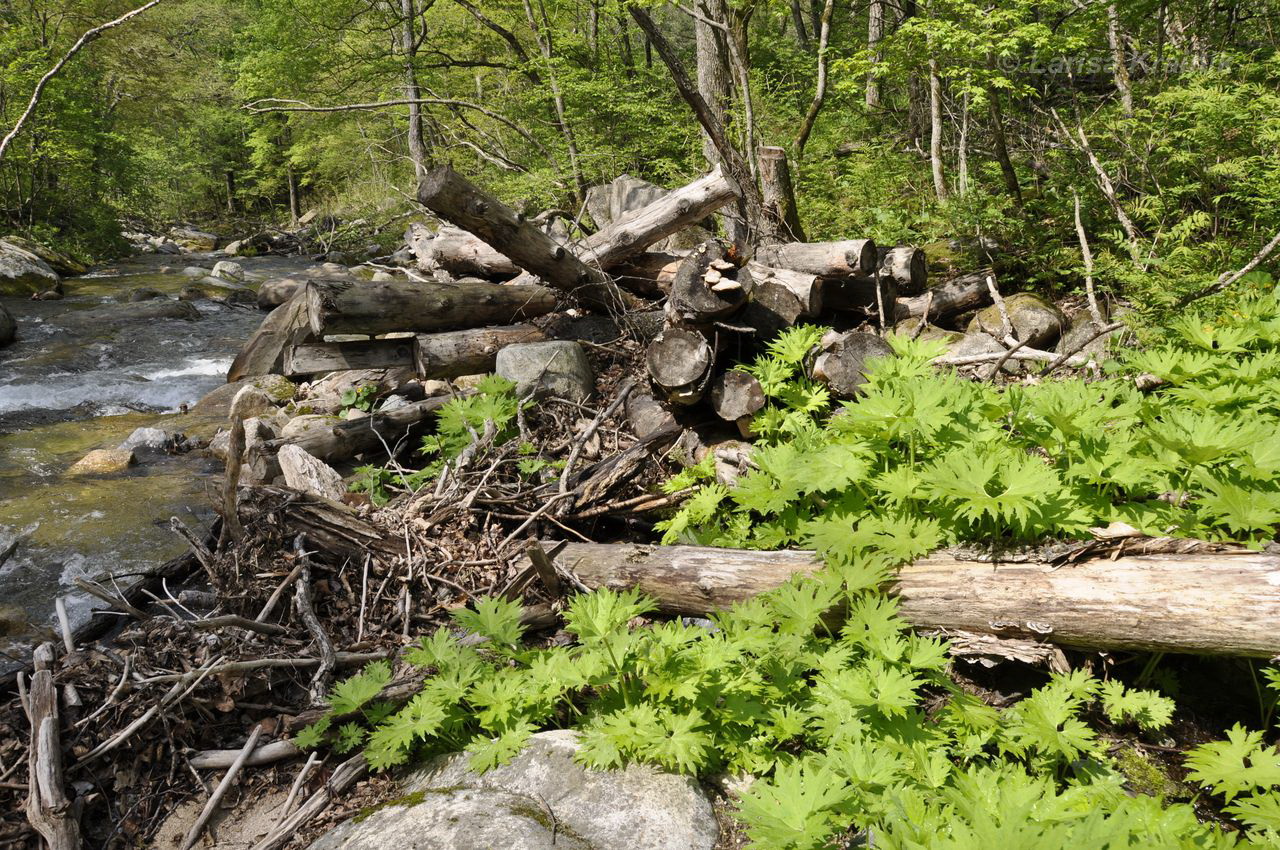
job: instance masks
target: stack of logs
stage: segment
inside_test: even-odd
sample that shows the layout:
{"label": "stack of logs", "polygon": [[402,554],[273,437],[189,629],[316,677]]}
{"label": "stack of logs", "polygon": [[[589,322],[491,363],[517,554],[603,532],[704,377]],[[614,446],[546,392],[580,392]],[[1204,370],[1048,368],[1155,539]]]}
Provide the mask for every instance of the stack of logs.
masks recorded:
{"label": "stack of logs", "polygon": [[449,379],[491,370],[502,346],[551,338],[553,323],[532,321],[574,302],[594,312],[610,314],[622,327],[658,299],[666,299],[665,311],[651,317],[646,361],[655,397],[671,409],[687,408],[707,398],[719,417],[744,427],[765,402],[758,384],[742,371],[725,371],[731,359],[744,360],[781,330],[803,321],[819,321],[845,330],[828,335],[814,362],[813,376],[827,383],[836,397],[849,397],[860,381],[865,356],[888,351],[876,336],[847,329],[871,320],[887,326],[896,318],[922,314],[925,307],[964,302],[965,292],[981,300],[987,288],[980,280],[957,296],[940,295],[946,284],[921,305],[926,282],[925,253],[908,245],[881,250],[869,239],[764,246],[748,259],[714,238],[683,254],[651,251],[649,247],[702,221],[738,196],[738,187],[719,169],[612,221],[592,235],[567,243],[550,236],[538,220],[523,217],[446,167],[433,171],[420,187],[420,202],[449,223],[433,234],[411,229],[410,244],[432,278],[367,282],[311,278],[271,314],[231,367],[230,380],[272,372],[300,380],[341,370],[409,368],[421,379]]}

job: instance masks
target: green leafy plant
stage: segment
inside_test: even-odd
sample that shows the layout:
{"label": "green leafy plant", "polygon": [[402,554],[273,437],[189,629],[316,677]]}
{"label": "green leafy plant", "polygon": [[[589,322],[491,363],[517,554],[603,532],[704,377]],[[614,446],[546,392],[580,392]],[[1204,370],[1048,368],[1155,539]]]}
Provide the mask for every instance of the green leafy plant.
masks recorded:
{"label": "green leafy plant", "polygon": [[343,413],[350,410],[357,410],[367,412],[372,411],[378,392],[378,386],[367,384],[345,390],[340,397]]}

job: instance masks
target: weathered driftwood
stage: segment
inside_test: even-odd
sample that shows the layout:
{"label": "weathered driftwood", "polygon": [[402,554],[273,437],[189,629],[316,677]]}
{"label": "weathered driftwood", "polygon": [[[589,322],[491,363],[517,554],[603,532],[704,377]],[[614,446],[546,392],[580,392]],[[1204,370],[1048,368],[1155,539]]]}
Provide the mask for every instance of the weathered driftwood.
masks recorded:
{"label": "weathered driftwood", "polygon": [[425,271],[440,269],[459,276],[472,275],[494,278],[509,278],[519,273],[519,268],[507,257],[467,231],[446,225],[442,226],[433,234],[423,225],[416,223],[410,226],[406,239],[411,252],[417,257],[419,268]]}
{"label": "weathered driftwood", "polygon": [[305,377],[340,371],[414,367],[414,337],[398,337],[387,339],[378,339],[332,342],[308,342],[289,347],[284,353],[283,374],[292,377]]}
{"label": "weathered driftwood", "polygon": [[322,498],[268,485],[243,488],[239,509],[245,521],[260,521],[264,513],[278,512],[278,518],[292,537],[304,533],[308,549],[318,557],[340,561],[348,558],[359,561],[367,554],[391,563],[405,554],[404,541],[388,535],[359,517],[353,509],[343,504]]}
{"label": "weathered driftwood", "polygon": [[873,241],[868,239],[856,239],[832,242],[808,243],[794,242],[762,247],[756,252],[755,260],[769,266],[793,270],[826,277],[841,277],[872,274],[878,265],[877,249]]}
{"label": "weathered driftwood", "polygon": [[431,171],[419,185],[418,198],[422,204],[443,218],[473,234],[552,287],[573,294],[587,306],[612,313],[624,311],[632,302],[603,272],[588,265],[525,218],[463,177],[446,165]]}
{"label": "weathered driftwood", "polygon": [[81,843],[80,827],[71,800],[67,795],[64,779],[57,689],[54,684],[52,668],[54,653],[52,644],[46,642],[36,649],[33,657],[34,670],[27,693],[27,712],[31,727],[28,755],[29,785],[26,813],[28,820],[52,850],[79,850]]}
{"label": "weathered driftwood", "polygon": [[536,326],[528,324],[489,327],[434,334],[419,334],[413,340],[415,348],[414,363],[419,377],[427,379],[445,379],[493,371],[498,350],[513,344],[544,341],[548,336]]}
{"label": "weathered driftwood", "polygon": [[270,441],[262,447],[268,451],[277,450],[285,444],[297,445],[311,455],[326,462],[342,461],[363,453],[384,448],[394,448],[410,429],[436,413],[452,397],[448,396],[436,396],[388,411],[357,419],[339,423],[330,428],[311,429],[295,437],[286,437]]}
{"label": "weathered driftwood", "polygon": [[985,270],[959,276],[932,287],[921,295],[897,299],[897,320],[923,317],[927,307],[929,320],[935,321],[991,304],[991,289],[987,284],[987,277],[992,275],[991,271]]}
{"label": "weathered driftwood", "polygon": [[270,313],[237,355],[228,372],[228,382],[234,382],[243,378],[276,373],[282,369],[285,350],[310,338],[311,333],[304,293],[300,291]]}
{"label": "weathered driftwood", "polygon": [[[903,618],[918,628],[962,631],[1041,640],[1068,647],[1270,657],[1280,653],[1280,556],[1240,550],[1213,551],[1222,547],[1187,544],[1185,554],[1121,555],[1059,565],[1035,562],[1014,563],[962,560],[952,553],[940,552],[899,569],[893,586]],[[812,573],[818,566],[811,552],[764,552],[685,546],[664,547],[629,544],[542,544],[557,563],[588,587],[637,588],[657,601],[665,613],[695,616],[726,607],[783,584],[794,575]]]}
{"label": "weathered driftwood", "polygon": [[702,398],[710,382],[715,362],[715,354],[705,337],[696,331],[679,328],[667,328],[651,342],[646,352],[646,364],[652,381],[668,401],[683,405],[693,405]]}
{"label": "weathered driftwood", "polygon": [[317,337],[329,334],[376,334],[407,331],[426,332],[518,322],[551,312],[556,306],[556,293],[542,286],[509,286],[477,281],[461,281],[453,283],[407,281],[385,282],[317,281],[313,279],[299,296],[305,300],[309,326]]}
{"label": "weathered driftwood", "polygon": [[702,327],[733,314],[748,301],[754,288],[754,277],[748,269],[737,267],[729,258],[725,244],[718,240],[710,240],[698,246],[681,264],[674,277],[666,307],[668,320],[675,324]]}

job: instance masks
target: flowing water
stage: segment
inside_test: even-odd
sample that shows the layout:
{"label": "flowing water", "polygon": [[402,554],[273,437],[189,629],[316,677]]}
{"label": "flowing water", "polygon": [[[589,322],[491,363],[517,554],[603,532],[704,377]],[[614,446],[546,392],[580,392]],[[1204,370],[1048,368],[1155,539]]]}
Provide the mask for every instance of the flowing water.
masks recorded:
{"label": "flowing water", "polygon": [[[157,427],[169,432],[207,437],[217,423],[182,410],[222,383],[235,353],[264,316],[252,307],[229,307],[210,300],[195,301],[200,319],[77,323],[75,313],[117,303],[136,287],[151,287],[172,298],[193,279],[182,274],[183,266],[213,267],[214,257],[137,257],[64,282],[65,299],[57,301],[0,300],[18,322],[18,341],[0,352],[0,573],[0,671],[36,637],[49,633],[55,596],[66,597],[73,626],[90,618],[101,605],[74,586],[76,577],[94,578],[109,584],[150,570],[182,551],[185,545],[169,528],[169,517],[178,516],[194,529],[207,528],[211,518],[208,496],[214,464],[197,453],[171,456],[160,453],[140,454],[140,463],[123,473],[93,476],[68,476],[67,469],[92,449],[116,447],[138,427]],[[302,261],[279,258],[238,259],[248,272],[267,277],[304,269]],[[17,541],[7,560],[2,556]]]}

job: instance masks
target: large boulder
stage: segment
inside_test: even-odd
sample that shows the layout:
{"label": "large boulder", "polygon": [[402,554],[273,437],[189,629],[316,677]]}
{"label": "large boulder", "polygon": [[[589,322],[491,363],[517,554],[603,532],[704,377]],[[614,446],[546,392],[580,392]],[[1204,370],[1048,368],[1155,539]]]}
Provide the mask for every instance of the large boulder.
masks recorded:
{"label": "large boulder", "polygon": [[595,381],[593,371],[580,344],[572,341],[549,341],[508,345],[496,355],[495,372],[516,384],[516,394],[521,398],[531,395],[538,399],[555,396],[580,403],[589,398],[594,390]]}
{"label": "large boulder", "polygon": [[245,278],[245,268],[240,264],[235,262],[223,260],[215,264],[212,271],[212,276],[223,280],[235,282],[243,282]]}
{"label": "large boulder", "polygon": [[260,285],[257,295],[257,304],[260,309],[269,310],[279,306],[287,301],[306,283],[306,279],[301,277],[283,277],[268,279]]}
{"label": "large boulder", "polygon": [[169,234],[172,241],[185,250],[195,252],[209,252],[217,249],[218,237],[214,234],[189,227],[178,227],[172,229]]}
{"label": "large boulder", "polygon": [[279,375],[262,375],[228,383],[218,387],[208,393],[191,410],[194,415],[221,418],[228,417],[231,403],[239,391],[247,386],[253,386],[264,391],[272,404],[281,404],[293,399],[296,393],[296,385],[288,379]]}
{"label": "large boulder", "polygon": [[1059,354],[1073,352],[1087,357],[1092,356],[1100,362],[1105,358],[1112,338],[1125,332],[1125,327],[1103,333],[1103,329],[1107,325],[1098,325],[1089,314],[1083,313],[1062,337],[1054,351]]}
{"label": "large boulder", "polygon": [[437,759],[405,779],[403,799],[346,822],[311,844],[310,850],[380,850],[384,847],[452,848],[456,850],[477,850],[500,847],[557,850],[713,850],[720,834],[710,799],[692,778],[665,773],[643,765],[632,765],[617,771],[593,771],[573,761],[579,739],[571,729],[534,734],[523,752],[508,764],[478,776],[468,768],[469,754],[459,753]]}
{"label": "large boulder", "polygon": [[68,475],[104,474],[111,474],[121,472],[137,462],[133,449],[117,448],[118,449],[102,449],[91,451],[68,469]]}
{"label": "large boulder", "polygon": [[[1043,348],[1059,339],[1068,326],[1065,315],[1053,303],[1035,293],[1021,292],[1003,299],[1016,337],[1034,348]],[[998,307],[993,305],[978,312],[968,326],[969,333],[982,332],[998,339],[1002,334],[1003,319]]]}
{"label": "large boulder", "polygon": [[278,462],[287,487],[305,493],[321,497],[340,502],[347,489],[341,476],[329,465],[313,456],[297,445],[288,444],[281,447],[278,454]]}
{"label": "large boulder", "polygon": [[7,346],[14,341],[16,334],[16,322],[12,316],[3,305],[0,305],[0,348]]}
{"label": "large boulder", "polygon": [[21,236],[12,235],[4,238],[3,241],[35,255],[43,261],[59,275],[74,276],[86,274],[89,269],[86,265],[68,255]]}
{"label": "large boulder", "polygon": [[137,322],[147,322],[165,319],[175,319],[193,321],[200,319],[200,312],[191,303],[161,298],[137,302],[129,302],[109,304],[91,309],[68,313],[59,317],[58,322],[68,327],[81,328],[96,325],[109,328],[115,325]]}
{"label": "large boulder", "polygon": [[0,295],[25,297],[30,295],[61,288],[61,279],[57,272],[37,255],[7,240],[0,240]]}

